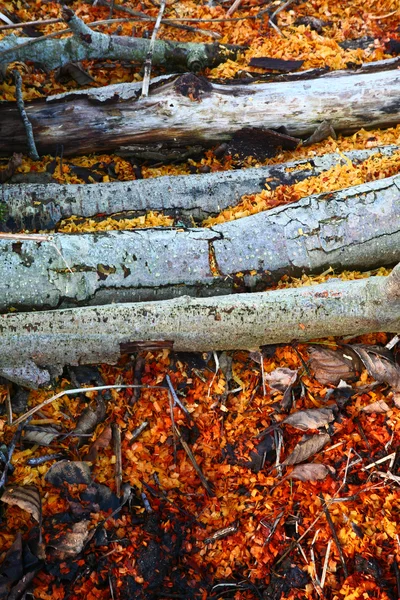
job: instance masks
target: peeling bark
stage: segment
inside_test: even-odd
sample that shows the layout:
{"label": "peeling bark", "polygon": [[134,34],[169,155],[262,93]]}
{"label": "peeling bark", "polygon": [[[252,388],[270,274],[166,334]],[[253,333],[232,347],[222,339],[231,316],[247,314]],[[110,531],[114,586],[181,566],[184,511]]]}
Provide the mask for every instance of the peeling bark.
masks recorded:
{"label": "peeling bark", "polygon": [[[295,137],[310,136],[322,121],[329,120],[337,132],[347,133],[363,128],[389,127],[399,123],[400,95],[400,70],[356,74],[336,72],[311,80],[233,86],[212,84],[193,75],[185,75],[175,80],[152,86],[148,98],[139,98],[140,84],[124,84],[64,95],[58,99],[35,102],[26,107],[28,117],[32,124],[36,143],[39,153],[55,153],[57,147],[63,146],[65,155],[110,151],[123,145],[163,143],[171,147],[192,144],[209,145],[231,139],[234,133],[245,127],[265,128],[270,129],[285,125],[289,135]],[[8,155],[13,152],[26,152],[27,147],[24,130],[15,105],[6,102],[0,114],[0,156]]]}
{"label": "peeling bark", "polygon": [[58,234],[20,239],[0,239],[0,310],[5,311],[12,307],[22,310],[56,308],[80,305],[169,299],[186,294],[201,297],[262,289],[285,273],[296,275],[306,272],[317,272],[332,267],[364,270],[400,261],[400,175],[335,192],[310,196],[295,203],[207,229],[195,228],[186,230],[161,228],[90,234]]}
{"label": "peeling bark", "polygon": [[328,336],[354,336],[377,331],[398,332],[400,328],[400,264],[389,277],[371,277],[367,279],[343,282],[335,280],[320,285],[258,293],[237,295],[206,299],[184,297],[167,301],[130,304],[113,304],[103,307],[89,307],[33,313],[0,315],[0,333],[2,341],[2,352],[0,356],[0,368],[16,368],[32,361],[40,367],[106,362],[115,363],[123,351],[130,351],[137,341],[168,345],[178,351],[197,351],[242,349],[256,349],[265,344],[288,343],[294,339],[302,341]]}
{"label": "peeling bark", "polygon": [[[7,184],[0,189],[0,203],[1,215],[0,230],[4,231],[25,229],[32,230],[53,229],[61,220],[73,216],[91,217],[99,214],[108,215],[129,211],[131,217],[139,216],[151,210],[159,211],[176,216],[193,217],[196,221],[200,221],[236,203],[243,195],[260,192],[265,186],[265,179],[270,179],[268,184],[272,190],[281,185],[289,185],[309,177],[316,176],[343,161],[343,157],[337,153],[302,160],[264,167],[197,175],[169,176],[125,182],[90,184]],[[343,153],[352,161],[358,163],[377,153],[388,156],[399,150],[398,146],[382,146],[369,150],[359,150]]]}

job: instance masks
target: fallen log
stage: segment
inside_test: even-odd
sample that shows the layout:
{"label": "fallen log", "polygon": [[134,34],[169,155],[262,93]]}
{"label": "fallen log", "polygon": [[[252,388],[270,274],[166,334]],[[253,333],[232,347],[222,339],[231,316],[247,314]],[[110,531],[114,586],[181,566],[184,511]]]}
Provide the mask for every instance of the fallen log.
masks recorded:
{"label": "fallen log", "polygon": [[[26,105],[26,112],[32,124],[38,153],[55,153],[57,148],[62,146],[66,155],[108,151],[130,144],[142,145],[160,143],[173,147],[191,144],[210,145],[228,140],[241,129],[251,127],[272,129],[284,125],[291,137],[310,136],[322,122],[328,118],[336,131],[347,133],[363,128],[389,127],[399,123],[400,71],[396,70],[353,74],[343,71],[332,72],[317,79],[274,83],[241,85],[223,85],[213,84],[192,74],[157,82],[152,86],[148,97],[140,98],[140,83],[121,84],[66,94]],[[0,114],[0,156],[6,156],[16,152],[27,152],[27,145],[25,131],[15,103],[5,103]]]}
{"label": "fallen log", "polygon": [[263,289],[284,274],[298,275],[304,272],[318,272],[330,267],[364,270],[400,261],[400,175],[335,192],[330,192],[304,198],[298,202],[241,219],[202,229],[155,228],[85,234],[24,235],[0,234],[0,311],[41,309],[135,301],[162,300],[184,295],[202,297]]}
{"label": "fallen log", "polygon": [[[280,185],[288,185],[319,174],[344,161],[343,155],[334,153],[312,158],[264,167],[197,175],[169,176],[125,182],[102,183],[89,185],[83,184],[6,184],[0,190],[0,210],[1,214],[0,231],[36,230],[53,229],[62,220],[74,215],[80,217],[91,217],[98,214],[109,215],[116,213],[129,212],[131,217],[139,216],[149,211],[160,211],[173,216],[193,217],[196,221],[201,221],[236,203],[243,195],[260,192],[265,186],[266,178],[270,188],[274,189]],[[388,156],[399,150],[399,146],[389,145],[367,150],[358,150],[343,153],[352,162],[359,163],[377,153]]]}
{"label": "fallen log", "polygon": [[[63,18],[69,29],[59,32],[64,33],[72,32],[72,37],[60,39],[48,38],[43,40],[36,38],[25,38],[11,34],[0,40],[0,74],[4,76],[7,66],[13,62],[34,62],[49,71],[71,63],[94,59],[127,60],[143,63],[149,50],[150,41],[142,38],[104,34],[94,30],[84,23],[70,8],[64,7],[62,13]],[[234,58],[239,50],[244,47],[218,44],[182,43],[165,40],[156,40],[152,60],[153,64],[169,68],[198,71],[208,66],[211,67],[225,61],[230,57]]]}
{"label": "fallen log", "polygon": [[0,333],[2,341],[0,369],[13,369],[34,363],[38,367],[73,365],[93,363],[115,363],[123,352],[131,352],[139,347],[170,347],[177,351],[196,351],[246,349],[256,349],[263,345],[307,340],[328,336],[355,336],[376,331],[398,332],[400,328],[400,263],[388,277],[376,277],[344,282],[336,279],[319,285],[213,298],[182,298],[156,302],[117,304],[31,313],[19,313],[0,315]]}

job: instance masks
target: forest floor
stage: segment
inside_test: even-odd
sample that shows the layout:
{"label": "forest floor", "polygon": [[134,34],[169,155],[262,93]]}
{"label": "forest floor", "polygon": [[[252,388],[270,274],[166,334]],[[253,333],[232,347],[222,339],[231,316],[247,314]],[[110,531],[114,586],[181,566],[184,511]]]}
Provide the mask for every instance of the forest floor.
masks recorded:
{"label": "forest floor", "polygon": [[[395,345],[384,332],[343,340],[329,338],[310,344],[268,346],[257,352],[177,354],[167,350],[147,350],[123,357],[118,365],[68,368],[54,390],[27,391],[4,381],[0,388],[0,470],[7,481],[0,508],[0,598],[78,599],[235,598],[354,600],[368,598],[394,600],[400,597],[400,426],[400,378]],[[239,57],[202,74],[211,79],[228,80],[251,74],[256,79],[266,71],[248,66],[253,57],[303,60],[301,70],[319,67],[343,69],[393,56],[389,53],[400,44],[400,12],[397,0],[316,0],[292,3],[274,19],[280,32],[268,25],[268,16],[254,18],[264,7],[278,8],[282,3],[245,0],[229,19],[226,14],[232,2],[169,1],[164,16],[202,29],[201,34],[161,26],[158,38],[185,41],[212,41],[206,31],[218,33],[218,42],[249,46]],[[58,183],[97,183],[182,174],[213,172],[276,163],[328,153],[400,143],[400,126],[385,130],[366,130],[277,154],[263,161],[207,150],[199,157],[174,165],[132,161],[114,154],[69,157],[43,156],[36,162],[24,156],[14,174],[42,173]],[[400,173],[399,151],[389,157],[378,154],[358,165],[348,160],[317,177],[242,198],[239,203],[203,223],[204,227],[249,215],[321,191],[331,191]],[[65,75],[18,63],[26,102],[80,87]],[[68,219],[56,230],[70,233],[174,225],[174,218],[154,212],[135,219]],[[142,79],[140,66],[96,61],[81,64],[95,87]],[[25,21],[60,18],[61,7],[56,1],[0,2],[0,11]],[[151,35],[152,24],[119,11],[116,3],[111,18],[124,20],[99,26],[97,30],[141,37]],[[335,277],[350,279],[390,273],[385,265],[371,273],[345,272],[282,279],[278,287],[311,285]],[[74,392],[39,408],[21,433],[11,421],[59,392],[88,386],[115,386],[111,389]],[[86,22],[110,19],[110,7],[79,0],[68,4]],[[124,6],[156,17],[160,7],[152,0],[126,0]],[[0,85],[0,101],[14,101],[16,88],[10,74]],[[65,28],[62,22],[38,27],[44,35]],[[9,467],[6,458],[14,441],[16,445]],[[0,160],[0,167],[6,168],[9,159]]]}

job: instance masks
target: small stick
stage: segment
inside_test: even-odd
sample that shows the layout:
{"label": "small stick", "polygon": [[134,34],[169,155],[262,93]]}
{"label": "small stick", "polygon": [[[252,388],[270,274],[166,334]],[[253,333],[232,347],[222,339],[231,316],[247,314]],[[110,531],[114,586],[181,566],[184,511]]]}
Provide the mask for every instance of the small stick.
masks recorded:
{"label": "small stick", "polygon": [[230,17],[240,6],[242,2],[242,0],[235,0],[232,5],[227,12],[227,16]]}
{"label": "small stick", "polygon": [[209,544],[221,539],[222,539],[238,531],[238,524],[237,522],[232,525],[221,529],[216,531],[209,537],[203,540],[204,544]]}
{"label": "small stick", "polygon": [[0,26],[0,31],[5,30],[20,28],[22,28],[28,26],[39,26],[63,22],[63,18],[55,18],[51,19],[43,20],[38,20],[16,23],[11,23],[7,25],[4,25]]}
{"label": "small stick", "polygon": [[109,19],[112,19],[114,7],[114,4],[115,0],[110,0],[110,6]]}
{"label": "small stick", "polygon": [[141,496],[146,512],[148,513],[152,513],[153,511],[151,507],[150,503],[145,492],[143,491],[141,492]]}
{"label": "small stick", "polygon": [[266,388],[265,379],[264,364],[264,360],[262,352],[260,352],[260,356],[261,372],[262,379],[263,395],[264,399],[266,396]]}
{"label": "small stick", "polygon": [[[174,405],[173,401],[173,397],[172,393],[168,395],[169,399],[169,403],[170,413],[171,423],[173,435],[173,443],[174,459],[174,463],[176,469],[177,459],[177,439],[175,422],[173,409]],[[171,384],[171,389],[173,389],[172,386]]]}
{"label": "small stick", "polygon": [[326,576],[327,571],[332,541],[331,538],[328,543],[327,549],[326,552],[325,557],[322,574],[320,582],[320,586],[322,590],[324,587]]}
{"label": "small stick", "polygon": [[149,424],[147,421],[143,421],[132,433],[132,438],[131,438],[129,443],[131,443],[132,444],[141,434],[148,425]]}
{"label": "small stick", "polygon": [[394,452],[378,460],[371,463],[364,467],[363,466],[363,470],[368,470],[380,464],[389,460],[390,461],[392,461],[396,455],[396,452]]}
{"label": "small stick", "polygon": [[190,413],[183,403],[182,402],[177,395],[170,378],[168,374],[166,376],[166,380],[170,390],[172,396],[174,401],[174,405],[177,405],[183,412],[190,423],[193,423],[193,419]]}
{"label": "small stick", "polygon": [[319,497],[323,505],[323,510],[325,514],[328,523],[339,554],[340,560],[342,564],[344,574],[346,579],[348,576],[348,571],[342,547],[336,531],[334,525],[332,518],[330,514],[328,506],[326,504],[322,494],[319,494]]}
{"label": "small stick", "polygon": [[115,470],[115,476],[116,494],[119,499],[121,497],[122,475],[122,465],[121,442],[121,433],[120,428],[117,423],[112,423],[112,431],[114,447],[114,453],[116,457]]}
{"label": "small stick", "polygon": [[199,477],[203,485],[207,492],[211,496],[215,495],[208,482],[201,470],[189,446],[183,438],[177,426],[175,424],[174,428],[179,438],[180,442]]}
{"label": "small stick", "polygon": [[[134,369],[134,379],[133,383],[136,385],[140,385],[143,370],[145,362],[144,358],[140,353],[136,358]],[[140,388],[135,388],[130,403],[131,406],[137,402],[139,398],[140,392]]]}
{"label": "small stick", "polygon": [[12,412],[12,408],[10,391],[10,387],[8,384],[7,388],[6,403],[6,407],[7,421],[8,425],[12,425],[13,419]]}
{"label": "small stick", "polygon": [[78,393],[94,391],[98,391],[112,389],[127,389],[139,387],[146,389],[157,389],[166,391],[164,387],[158,386],[151,386],[141,385],[139,386],[127,384],[121,385],[120,383],[115,385],[110,385],[90,387],[84,388],[76,388],[68,390],[64,390],[43,401],[43,402],[29,410],[29,411],[14,421],[13,425],[18,425],[34,414],[39,411],[45,406],[49,405],[55,400],[65,395],[73,395]]}
{"label": "small stick", "polygon": [[22,423],[18,427],[18,428],[13,437],[8,447],[7,459],[4,465],[4,469],[2,474],[0,478],[0,489],[5,485],[7,478],[8,468],[11,463],[11,459],[17,444],[20,440],[23,428],[26,424],[24,419]]}
{"label": "small stick", "polygon": [[386,348],[390,350],[400,341],[400,338],[398,334],[397,334],[386,344]]}
{"label": "small stick", "polygon": [[141,97],[147,97],[149,92],[150,77],[151,75],[152,60],[156,38],[157,36],[166,4],[166,0],[161,0],[159,12],[157,18],[152,34],[149,47],[144,64],[144,75],[142,85],[142,92]]}
{"label": "small stick", "polygon": [[36,147],[35,141],[34,139],[32,126],[28,118],[25,108],[22,91],[22,78],[19,72],[15,69],[13,73],[16,89],[16,100],[18,109],[24,125],[27,138],[28,146],[28,151],[29,157],[33,160],[39,160],[39,156]]}

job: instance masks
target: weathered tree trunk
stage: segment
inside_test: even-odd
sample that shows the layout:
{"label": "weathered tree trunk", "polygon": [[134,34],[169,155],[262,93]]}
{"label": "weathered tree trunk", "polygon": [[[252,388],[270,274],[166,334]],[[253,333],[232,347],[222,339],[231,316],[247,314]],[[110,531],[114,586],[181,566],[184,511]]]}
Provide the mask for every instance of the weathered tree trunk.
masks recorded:
{"label": "weathered tree trunk", "polygon": [[[131,217],[139,216],[150,210],[162,211],[173,216],[193,217],[198,222],[230,206],[234,206],[243,195],[260,192],[264,188],[266,178],[270,188],[274,189],[280,185],[290,185],[294,183],[319,174],[344,161],[343,156],[334,153],[307,159],[264,167],[197,175],[168,176],[125,182],[102,183],[89,185],[81,184],[6,184],[0,190],[0,201],[1,215],[0,230],[36,230],[53,229],[61,220],[72,216],[91,217],[98,214],[107,215],[129,211]],[[359,163],[377,153],[388,156],[399,150],[399,145],[377,147],[371,150],[357,150],[344,153],[352,162]]]}
{"label": "weathered tree trunk", "polygon": [[131,351],[140,342],[147,341],[155,345],[172,347],[177,351],[194,351],[242,349],[255,349],[267,344],[287,343],[295,339],[302,341],[328,336],[355,335],[379,331],[398,332],[400,328],[400,264],[390,276],[343,282],[335,280],[320,285],[258,293],[204,299],[184,297],[166,301],[78,308],[34,313],[0,315],[0,333],[2,341],[2,351],[0,355],[0,369],[14,368],[33,363],[42,367],[104,362],[115,363],[122,352]]}
{"label": "weathered tree trunk", "polygon": [[335,192],[311,196],[296,203],[205,229],[143,229],[92,234],[39,236],[39,239],[0,238],[0,310],[5,311],[12,307],[24,310],[67,307],[85,304],[103,304],[111,302],[162,300],[184,295],[209,296],[261,289],[284,273],[296,275],[302,272],[317,272],[330,267],[367,269],[400,261],[400,175]]}
{"label": "weathered tree trunk", "polygon": [[[139,84],[124,84],[80,92],[33,103],[25,107],[32,124],[38,153],[54,153],[58,147],[63,147],[65,155],[113,150],[129,143],[143,144],[164,143],[174,147],[197,143],[208,145],[230,139],[234,133],[245,127],[262,127],[270,129],[285,125],[289,134],[296,137],[310,136],[322,121],[329,119],[336,131],[349,132],[365,127],[388,127],[400,122],[400,70],[354,74],[346,72],[334,72],[317,79],[261,84],[229,86],[212,84],[193,75],[186,75],[152,89],[149,97],[137,99],[140,88]],[[8,155],[13,152],[27,152],[25,131],[16,107],[10,103],[4,106],[0,114],[0,156]]]}

